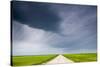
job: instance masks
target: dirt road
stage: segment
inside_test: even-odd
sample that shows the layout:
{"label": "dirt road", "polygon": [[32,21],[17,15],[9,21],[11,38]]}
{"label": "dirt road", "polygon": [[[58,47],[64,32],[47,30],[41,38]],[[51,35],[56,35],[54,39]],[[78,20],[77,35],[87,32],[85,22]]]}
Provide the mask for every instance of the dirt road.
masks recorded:
{"label": "dirt road", "polygon": [[68,63],[72,63],[74,62],[70,60],[62,55],[58,55],[58,56],[44,64],[64,64]]}

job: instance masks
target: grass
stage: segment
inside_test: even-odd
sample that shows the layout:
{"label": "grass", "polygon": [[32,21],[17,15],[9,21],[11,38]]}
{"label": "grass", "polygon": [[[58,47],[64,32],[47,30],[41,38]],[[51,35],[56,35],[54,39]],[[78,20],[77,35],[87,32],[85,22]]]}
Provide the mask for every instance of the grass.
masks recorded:
{"label": "grass", "polygon": [[[46,62],[51,60],[57,56],[59,55],[38,55],[40,56],[36,55],[38,56],[34,55],[32,56],[12,56],[12,66],[21,66],[32,65],[36,65],[46,63]],[[70,59],[71,60],[75,62],[88,62],[97,61],[97,53],[81,53],[79,54],[63,54],[64,57],[65,55],[65,57]]]}
{"label": "grass", "polygon": [[56,57],[58,55],[40,55],[38,56],[12,56],[12,66],[21,66],[32,65],[36,65],[44,63]]}
{"label": "grass", "polygon": [[97,61],[97,53],[82,53],[80,54],[66,54],[62,55],[65,56],[65,57],[70,59],[71,60],[75,62],[88,62]]}

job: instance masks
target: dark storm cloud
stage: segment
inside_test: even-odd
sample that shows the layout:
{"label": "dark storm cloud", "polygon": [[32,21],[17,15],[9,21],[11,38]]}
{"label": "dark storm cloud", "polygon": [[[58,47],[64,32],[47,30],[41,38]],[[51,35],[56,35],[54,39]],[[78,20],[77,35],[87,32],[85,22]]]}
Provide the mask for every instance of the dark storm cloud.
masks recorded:
{"label": "dark storm cloud", "polygon": [[[13,55],[34,55],[45,54],[68,53],[73,53],[92,52],[96,52],[97,50],[97,14],[97,7],[95,6],[83,5],[61,4],[53,4],[45,3],[27,2],[22,1],[18,2],[12,2],[12,13],[13,31]],[[43,48],[45,49],[40,49]]]}
{"label": "dark storm cloud", "polygon": [[55,12],[51,10],[50,9],[50,5],[49,5],[45,3],[46,4],[42,3],[34,2],[35,3],[30,2],[26,2],[22,1],[24,2],[20,1],[12,1],[12,19],[22,23],[23,24],[29,25],[30,26],[36,28],[47,30],[53,31],[57,30],[56,25],[57,27],[59,20],[60,22],[60,19],[56,12]]}
{"label": "dark storm cloud", "polygon": [[60,41],[60,43],[53,45],[55,44],[50,44],[53,46],[59,48],[70,48],[68,49],[72,48],[75,49],[73,48],[78,49],[86,49],[84,48],[89,49],[96,49],[96,45],[97,33],[97,15],[96,17],[97,13],[96,15],[97,11],[97,7],[95,6],[88,6],[84,5],[86,6],[80,5],[81,6],[77,5],[56,5],[52,7],[57,10],[59,12],[60,16],[60,17],[64,20],[60,22],[61,30],[58,32],[64,35],[64,37],[57,41]]}

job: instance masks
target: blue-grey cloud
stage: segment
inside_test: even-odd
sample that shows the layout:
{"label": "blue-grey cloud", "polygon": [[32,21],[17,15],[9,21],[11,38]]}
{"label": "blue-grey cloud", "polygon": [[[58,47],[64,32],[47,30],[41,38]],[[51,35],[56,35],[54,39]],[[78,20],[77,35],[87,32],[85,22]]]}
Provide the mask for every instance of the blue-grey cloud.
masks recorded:
{"label": "blue-grey cloud", "polygon": [[58,25],[58,24],[60,20],[60,19],[57,13],[51,10],[50,9],[50,5],[45,3],[46,4],[42,3],[34,2],[35,3],[30,2],[16,1],[12,1],[12,19],[20,22],[23,24],[26,24],[32,27],[46,30],[53,31],[57,30],[56,25]]}
{"label": "blue-grey cloud", "polygon": [[[12,16],[13,30],[13,55],[31,55],[44,54],[48,54],[65,53],[77,53],[88,52],[96,52],[97,48],[97,8],[96,6],[82,5],[66,5],[60,4],[62,5],[56,4],[43,3],[29,2],[14,2],[12,3],[13,7],[12,10],[13,14]],[[38,17],[44,15],[47,14],[47,16],[45,17]],[[36,19],[33,19],[34,18]]]}

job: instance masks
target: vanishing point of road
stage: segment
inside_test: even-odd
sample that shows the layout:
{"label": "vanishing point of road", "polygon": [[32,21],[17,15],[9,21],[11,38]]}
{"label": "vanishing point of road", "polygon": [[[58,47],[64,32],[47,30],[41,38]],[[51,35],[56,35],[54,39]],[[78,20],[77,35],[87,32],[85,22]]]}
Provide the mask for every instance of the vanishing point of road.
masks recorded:
{"label": "vanishing point of road", "polygon": [[51,60],[45,63],[42,63],[47,65],[48,64],[62,64],[71,63],[75,63],[73,61],[67,58],[62,55],[58,55],[58,56]]}

